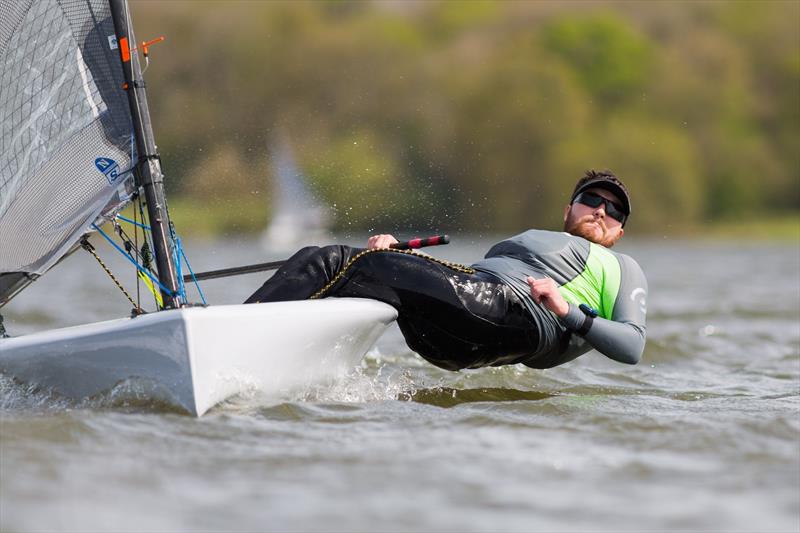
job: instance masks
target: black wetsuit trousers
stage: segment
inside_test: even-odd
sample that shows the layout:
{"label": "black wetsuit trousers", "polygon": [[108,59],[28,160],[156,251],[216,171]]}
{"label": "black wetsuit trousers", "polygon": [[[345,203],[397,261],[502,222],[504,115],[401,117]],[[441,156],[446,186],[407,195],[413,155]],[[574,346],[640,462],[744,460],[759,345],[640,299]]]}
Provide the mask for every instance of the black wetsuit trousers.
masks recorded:
{"label": "black wetsuit trousers", "polygon": [[[409,347],[434,365],[450,370],[516,363],[527,359],[538,347],[538,331],[527,310],[510,288],[489,274],[478,272],[463,272],[432,260],[421,254],[409,254],[388,250],[377,250],[362,254],[364,249],[339,245],[303,248],[294,255],[244,303],[302,300],[313,296],[356,297],[375,299],[393,306],[398,312],[398,325]],[[334,283],[330,283],[341,273]]]}

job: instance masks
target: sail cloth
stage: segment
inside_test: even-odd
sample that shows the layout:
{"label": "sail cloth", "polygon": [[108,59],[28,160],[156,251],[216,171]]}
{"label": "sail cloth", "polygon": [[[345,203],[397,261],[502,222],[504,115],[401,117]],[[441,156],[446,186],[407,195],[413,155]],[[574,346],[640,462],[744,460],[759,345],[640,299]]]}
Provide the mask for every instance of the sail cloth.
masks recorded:
{"label": "sail cloth", "polygon": [[297,165],[288,137],[281,135],[276,138],[271,160],[272,166],[273,192],[272,204],[273,216],[263,235],[261,241],[264,248],[273,252],[287,252],[303,245],[323,244],[332,240],[330,233],[331,217],[331,210],[315,195],[306,182],[306,178]]}
{"label": "sail cloth", "polygon": [[30,280],[44,273],[73,248],[94,222],[114,214],[127,203],[134,188],[131,168],[136,159],[131,117],[110,9],[106,0],[0,0],[0,306]]}

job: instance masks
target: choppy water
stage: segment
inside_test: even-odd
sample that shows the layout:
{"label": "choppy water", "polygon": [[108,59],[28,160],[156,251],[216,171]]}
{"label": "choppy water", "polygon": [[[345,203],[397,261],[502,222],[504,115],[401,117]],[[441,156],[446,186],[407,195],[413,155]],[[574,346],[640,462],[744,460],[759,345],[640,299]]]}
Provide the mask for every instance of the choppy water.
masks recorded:
{"label": "choppy water", "polygon": [[[667,240],[629,243],[621,249],[637,258],[650,279],[649,340],[642,364],[629,368],[592,353],[560,368],[544,371],[510,367],[451,373],[432,367],[407,350],[396,328],[390,329],[351,376],[328,388],[304,391],[278,404],[252,395],[231,400],[198,420],[185,416],[166,405],[137,398],[136,390],[117,390],[79,405],[23,387],[0,375],[0,531],[254,531],[258,530],[385,531],[437,530],[482,531],[580,530],[585,531],[800,531],[800,246],[793,244],[718,244]],[[76,257],[63,264],[4,309],[9,330],[16,334],[124,314],[129,308],[88,257]],[[254,242],[191,243],[195,267],[203,269],[264,260]],[[260,274],[206,283],[209,298],[216,303],[241,302],[260,282]],[[458,243],[432,252],[440,257],[467,262],[478,257],[490,241],[463,237]]]}

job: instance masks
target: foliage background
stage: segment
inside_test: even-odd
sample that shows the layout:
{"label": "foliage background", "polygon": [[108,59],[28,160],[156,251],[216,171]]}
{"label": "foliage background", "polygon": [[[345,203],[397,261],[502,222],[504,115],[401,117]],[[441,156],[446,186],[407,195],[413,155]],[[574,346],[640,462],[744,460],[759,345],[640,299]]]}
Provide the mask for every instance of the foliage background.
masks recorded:
{"label": "foliage background", "polygon": [[451,1],[132,1],[133,17],[141,41],[164,33],[168,40],[152,49],[153,63],[146,76],[157,139],[169,180],[171,202],[181,211],[210,219],[210,232],[261,230],[271,211],[272,159],[281,140],[287,141],[313,188],[335,209],[337,227],[361,230],[408,228],[433,231],[516,231],[529,227],[557,227],[573,184],[586,168],[609,168],[625,180],[633,194],[634,215],[628,232],[668,232],[712,222],[749,220],[769,213],[797,226],[800,193],[800,1],[637,2]]}

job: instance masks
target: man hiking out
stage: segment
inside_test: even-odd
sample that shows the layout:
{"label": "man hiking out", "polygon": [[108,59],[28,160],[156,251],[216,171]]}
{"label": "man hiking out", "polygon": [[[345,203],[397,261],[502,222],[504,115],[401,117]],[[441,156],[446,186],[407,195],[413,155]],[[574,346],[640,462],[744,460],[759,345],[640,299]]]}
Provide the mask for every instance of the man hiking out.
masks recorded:
{"label": "man hiking out", "polygon": [[325,297],[360,297],[381,300],[398,310],[398,325],[409,347],[432,364],[450,370],[521,363],[534,368],[550,368],[572,360],[593,348],[617,362],[636,364],[644,350],[647,283],[640,266],[630,257],[609,250],[624,233],[624,226],[630,213],[630,199],[624,184],[610,172],[588,171],[577,183],[564,214],[564,232],[530,230],[492,246],[483,260],[468,267],[445,262],[420,253],[389,249],[396,240],[390,235],[371,236],[366,249],[340,245],[302,248],[245,302],[250,303],[296,300]]}

